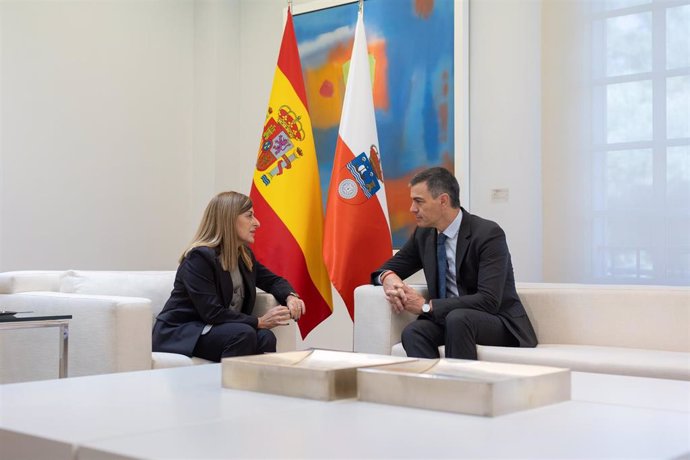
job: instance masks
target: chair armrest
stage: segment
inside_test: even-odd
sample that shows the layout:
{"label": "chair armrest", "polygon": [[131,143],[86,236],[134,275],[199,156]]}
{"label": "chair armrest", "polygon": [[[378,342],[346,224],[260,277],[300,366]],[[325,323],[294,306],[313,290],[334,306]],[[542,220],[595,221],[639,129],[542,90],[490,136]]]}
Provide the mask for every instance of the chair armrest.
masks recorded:
{"label": "chair armrest", "polygon": [[[297,350],[297,339],[298,329],[297,325],[294,321],[290,320],[287,326],[275,326],[272,330],[276,337],[277,341],[277,352],[292,351]],[[257,295],[253,313],[254,316],[259,317],[263,315],[269,310],[279,304],[273,295],[257,289]]]}
{"label": "chair armrest", "polygon": [[[69,314],[73,316],[69,323],[69,366],[68,373],[70,377],[116,372],[151,369],[151,337],[152,321],[150,300],[142,298],[61,293],[53,292],[33,292],[7,295],[0,295],[0,304],[4,309],[30,310],[37,314]],[[0,336],[0,383],[56,378],[58,366],[58,335],[57,328],[6,330]]]}
{"label": "chair armrest", "polygon": [[[354,293],[355,302],[354,336],[353,345],[356,352],[390,355],[392,346],[401,341],[401,333],[405,326],[415,319],[416,315],[406,312],[395,314],[386,300],[382,286],[364,285],[356,288]],[[426,294],[425,288],[422,294]]]}

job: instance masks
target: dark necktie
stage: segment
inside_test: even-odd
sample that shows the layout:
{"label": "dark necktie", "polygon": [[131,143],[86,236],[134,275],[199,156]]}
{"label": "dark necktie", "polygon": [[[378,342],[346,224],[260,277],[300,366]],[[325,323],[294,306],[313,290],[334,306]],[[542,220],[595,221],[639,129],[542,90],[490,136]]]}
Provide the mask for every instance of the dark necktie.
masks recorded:
{"label": "dark necktie", "polygon": [[446,298],[446,282],[447,260],[445,244],[447,237],[444,233],[439,233],[437,237],[437,257],[438,279],[438,294],[439,298]]}

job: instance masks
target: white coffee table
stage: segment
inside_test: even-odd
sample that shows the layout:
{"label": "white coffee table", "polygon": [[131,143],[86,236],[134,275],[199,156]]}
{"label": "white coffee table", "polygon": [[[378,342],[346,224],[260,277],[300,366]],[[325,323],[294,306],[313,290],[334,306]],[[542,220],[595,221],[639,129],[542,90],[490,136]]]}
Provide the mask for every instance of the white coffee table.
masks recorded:
{"label": "white coffee table", "polygon": [[220,364],[191,367],[116,374],[0,386],[0,458],[100,459],[147,458],[331,458],[475,458],[479,457],[528,458],[625,458],[640,457],[673,458],[690,452],[690,382],[597,374],[573,373],[572,401],[493,418],[470,416],[352,401],[324,402],[225,389],[221,388]]}

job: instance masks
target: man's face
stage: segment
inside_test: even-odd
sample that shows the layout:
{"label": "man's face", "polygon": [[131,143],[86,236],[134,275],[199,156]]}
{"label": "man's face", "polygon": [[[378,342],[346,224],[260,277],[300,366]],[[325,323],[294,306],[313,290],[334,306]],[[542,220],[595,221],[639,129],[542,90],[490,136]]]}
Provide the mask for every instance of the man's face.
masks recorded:
{"label": "man's face", "polygon": [[415,216],[418,227],[432,227],[437,228],[442,218],[442,200],[448,195],[440,194],[437,198],[433,198],[427,187],[426,181],[411,186],[410,190],[410,194],[412,202],[410,210]]}

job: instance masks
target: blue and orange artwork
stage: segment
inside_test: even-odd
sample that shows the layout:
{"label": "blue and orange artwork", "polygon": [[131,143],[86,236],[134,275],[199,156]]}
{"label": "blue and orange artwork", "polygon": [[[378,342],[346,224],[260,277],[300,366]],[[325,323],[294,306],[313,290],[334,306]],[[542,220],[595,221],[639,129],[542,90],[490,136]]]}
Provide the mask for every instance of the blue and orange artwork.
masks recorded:
{"label": "blue and orange artwork", "polygon": [[[394,247],[401,247],[413,230],[416,222],[410,212],[409,181],[415,173],[432,166],[443,166],[454,171],[454,68],[454,21],[453,0],[365,0],[364,17],[372,76],[381,168],[385,176],[386,192]],[[345,89],[345,85],[358,9],[357,2],[295,15],[294,21],[315,141],[322,190],[328,191]]]}

